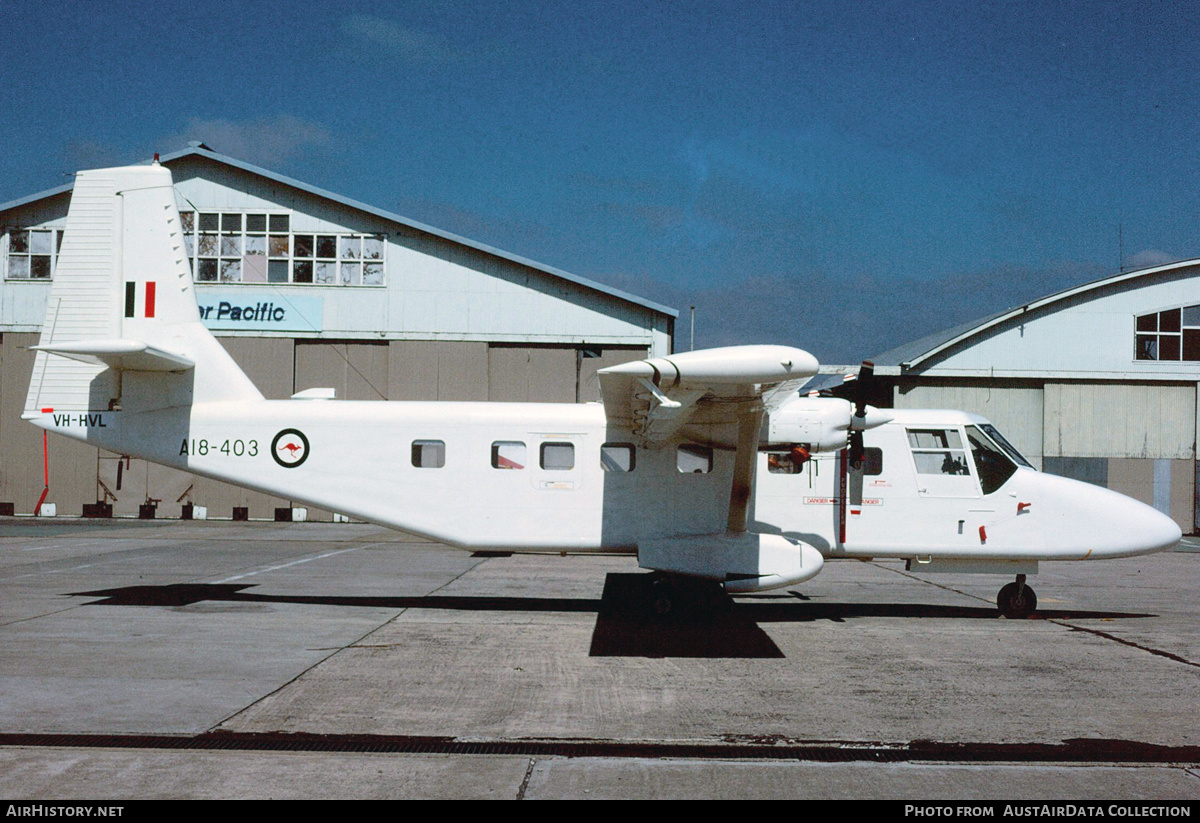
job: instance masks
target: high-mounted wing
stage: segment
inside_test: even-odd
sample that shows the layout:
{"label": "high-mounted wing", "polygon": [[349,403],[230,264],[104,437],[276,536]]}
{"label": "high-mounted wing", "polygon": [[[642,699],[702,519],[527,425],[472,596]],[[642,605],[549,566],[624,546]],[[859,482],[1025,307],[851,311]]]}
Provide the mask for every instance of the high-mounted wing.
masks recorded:
{"label": "high-mounted wing", "polygon": [[[818,371],[818,363],[810,353],[791,347],[764,345],[754,345],[701,350],[623,364],[599,370],[602,397],[609,420],[630,427],[646,448],[662,445],[683,427],[690,424],[736,424],[748,409],[770,409],[795,396],[796,391]],[[715,434],[716,444],[728,447],[735,446],[735,438]]]}
{"label": "high-mounted wing", "polygon": [[730,496],[728,530],[735,533],[744,532],[764,411],[793,397],[800,386],[818,371],[818,363],[810,353],[792,347],[757,345],[702,350],[618,365],[599,371],[602,395],[609,421],[629,427],[644,448],[660,446],[686,426],[708,426],[705,438],[714,445],[736,448],[735,466]]}

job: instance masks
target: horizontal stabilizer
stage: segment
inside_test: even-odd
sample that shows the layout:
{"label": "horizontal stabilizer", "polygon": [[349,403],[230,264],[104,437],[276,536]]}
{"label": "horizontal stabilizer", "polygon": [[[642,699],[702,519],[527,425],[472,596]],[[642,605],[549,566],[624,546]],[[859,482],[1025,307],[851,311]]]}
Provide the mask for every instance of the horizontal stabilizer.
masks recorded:
{"label": "horizontal stabilizer", "polygon": [[34,346],[30,349],[57,355],[93,365],[103,365],[118,370],[156,372],[183,372],[195,367],[194,361],[186,357],[157,348],[141,341],[123,339],[77,341]]}

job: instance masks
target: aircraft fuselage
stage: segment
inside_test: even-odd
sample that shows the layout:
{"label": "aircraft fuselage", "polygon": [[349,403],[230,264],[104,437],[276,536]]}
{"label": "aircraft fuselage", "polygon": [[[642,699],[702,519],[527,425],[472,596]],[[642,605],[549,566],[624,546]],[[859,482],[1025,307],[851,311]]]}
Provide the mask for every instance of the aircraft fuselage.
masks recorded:
{"label": "aircraft fuselage", "polygon": [[[602,405],[265,400],[256,402],[204,403],[145,412],[44,413],[40,426],[108,449],[370,521],[460,547],[540,552],[634,552],[646,541],[671,536],[717,534],[725,529],[734,452],[706,445],[703,427],[694,427],[658,448],[641,448],[631,430],[611,425]],[[1152,508],[1107,490],[1013,465],[1002,482],[983,465],[996,457],[973,448],[985,419],[963,412],[895,410],[896,420],[866,432],[865,443],[871,454],[858,497],[847,491],[843,453],[819,454],[802,466],[781,466],[779,453],[760,451],[749,530],[801,540],[827,557],[963,558],[976,561],[1075,559],[1134,555],[1172,544],[1180,537],[1176,524]]]}

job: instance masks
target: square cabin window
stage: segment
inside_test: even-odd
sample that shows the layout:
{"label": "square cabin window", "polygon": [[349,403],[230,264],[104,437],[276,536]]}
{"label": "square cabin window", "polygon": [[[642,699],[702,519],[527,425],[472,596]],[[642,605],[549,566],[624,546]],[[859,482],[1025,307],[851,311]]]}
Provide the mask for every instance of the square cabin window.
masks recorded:
{"label": "square cabin window", "polygon": [[520,470],[526,468],[526,443],[518,441],[497,441],[492,444],[491,453],[491,464],[493,468],[507,470]]}
{"label": "square cabin window", "polygon": [[693,474],[703,474],[710,473],[713,468],[713,451],[711,447],[702,446],[694,444],[681,444],[677,450],[677,468],[680,473]]}
{"label": "square cabin window", "polygon": [[549,442],[541,444],[540,455],[540,465],[543,470],[571,470],[574,466],[574,444],[561,442]]}
{"label": "square cabin window", "polygon": [[804,464],[793,460],[791,452],[785,451],[772,451],[767,453],[767,464],[768,472],[774,474],[800,474]]}
{"label": "square cabin window", "polygon": [[636,452],[633,444],[625,443],[606,443],[601,446],[601,461],[602,469],[606,472],[628,473],[634,470],[636,459]]}
{"label": "square cabin window", "polygon": [[443,468],[445,463],[445,442],[438,440],[417,440],[412,443],[412,466],[419,468]]}
{"label": "square cabin window", "polygon": [[864,450],[863,467],[863,473],[867,476],[877,476],[882,474],[883,468],[883,454],[882,449],[875,447],[866,447]]}

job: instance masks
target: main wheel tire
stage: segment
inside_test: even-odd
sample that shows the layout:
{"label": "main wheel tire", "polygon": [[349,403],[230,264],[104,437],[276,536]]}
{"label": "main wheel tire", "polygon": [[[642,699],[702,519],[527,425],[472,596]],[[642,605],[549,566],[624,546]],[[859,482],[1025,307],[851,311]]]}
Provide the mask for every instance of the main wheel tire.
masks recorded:
{"label": "main wheel tire", "polygon": [[997,599],[997,605],[1001,613],[1008,618],[1016,619],[1029,617],[1036,610],[1037,598],[1033,589],[1029,585],[1022,586],[1014,581],[1006,585],[1000,590]]}
{"label": "main wheel tire", "polygon": [[651,605],[654,613],[660,617],[666,617],[676,609],[676,600],[678,596],[675,588],[669,580],[662,578],[652,582]]}

